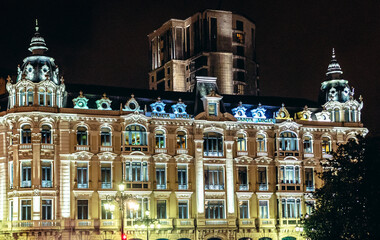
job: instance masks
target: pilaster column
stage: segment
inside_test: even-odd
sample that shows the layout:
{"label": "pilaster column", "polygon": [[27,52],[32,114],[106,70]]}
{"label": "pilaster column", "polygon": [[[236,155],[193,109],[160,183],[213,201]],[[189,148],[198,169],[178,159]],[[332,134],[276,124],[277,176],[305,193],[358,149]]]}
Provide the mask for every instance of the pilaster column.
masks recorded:
{"label": "pilaster column", "polygon": [[203,140],[194,140],[195,148],[195,165],[196,185],[196,194],[197,210],[197,214],[200,215],[204,216],[204,179],[203,158]]}
{"label": "pilaster column", "polygon": [[71,193],[71,189],[70,168],[70,160],[61,160],[60,163],[61,163],[60,170],[60,201],[61,213],[61,217],[65,218],[69,218],[70,217],[70,213]]}
{"label": "pilaster column", "polygon": [[236,213],[235,212],[235,204],[234,185],[233,164],[233,147],[234,141],[225,141],[226,157],[226,186],[227,194],[226,192],[227,198],[227,209],[228,215]]}

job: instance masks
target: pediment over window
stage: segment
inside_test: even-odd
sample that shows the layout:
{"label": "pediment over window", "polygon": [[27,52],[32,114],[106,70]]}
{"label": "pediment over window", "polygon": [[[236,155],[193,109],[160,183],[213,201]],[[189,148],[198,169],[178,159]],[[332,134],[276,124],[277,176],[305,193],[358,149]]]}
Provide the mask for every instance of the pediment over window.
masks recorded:
{"label": "pediment over window", "polygon": [[242,157],[238,157],[234,159],[236,163],[246,163],[250,164],[253,160],[253,158],[246,156],[240,156]]}
{"label": "pediment over window", "polygon": [[170,160],[171,156],[167,154],[163,153],[161,153],[153,156],[154,162],[168,162]]}
{"label": "pediment over window", "polygon": [[194,158],[193,157],[187,154],[182,154],[174,156],[176,162],[187,162],[185,163],[192,162],[190,161]]}
{"label": "pediment over window", "polygon": [[124,117],[124,122],[128,125],[133,123],[137,123],[141,124],[145,126],[148,120],[148,118],[144,115],[140,114],[138,111],[134,111],[136,112],[129,114],[125,116],[121,116],[123,119]]}
{"label": "pediment over window", "polygon": [[281,132],[282,131],[288,130],[293,131],[297,131],[302,125],[295,122],[290,119],[288,119],[288,120],[278,124],[278,126]]}
{"label": "pediment over window", "polygon": [[86,151],[81,151],[79,152],[73,153],[72,156],[74,160],[91,160],[91,158],[92,158],[94,154]]}
{"label": "pediment over window", "polygon": [[247,200],[251,199],[251,198],[253,194],[253,192],[236,192],[236,193],[238,200]]}
{"label": "pediment over window", "polygon": [[259,157],[255,159],[256,163],[259,164],[269,164],[273,159],[270,158],[265,156],[261,156],[263,157]]}
{"label": "pediment over window", "polygon": [[116,158],[117,154],[110,152],[101,152],[103,153],[98,153],[97,155],[99,159],[99,160],[104,161],[112,161]]}
{"label": "pediment over window", "polygon": [[263,200],[268,200],[272,197],[273,193],[261,193],[257,192],[256,194],[258,199]]}
{"label": "pediment over window", "polygon": [[190,199],[193,193],[194,192],[184,192],[180,191],[182,192],[175,192],[177,200],[178,199]]}

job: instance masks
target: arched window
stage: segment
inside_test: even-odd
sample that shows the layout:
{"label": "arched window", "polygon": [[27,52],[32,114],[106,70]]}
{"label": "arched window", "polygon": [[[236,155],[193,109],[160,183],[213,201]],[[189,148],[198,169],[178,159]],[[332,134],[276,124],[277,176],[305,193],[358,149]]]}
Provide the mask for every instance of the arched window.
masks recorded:
{"label": "arched window", "polygon": [[28,106],[32,106],[33,104],[33,89],[31,88],[27,90],[27,104]]}
{"label": "arched window", "polygon": [[257,148],[257,152],[265,152],[266,150],[266,138],[264,134],[258,134],[256,140]]}
{"label": "arched window", "polygon": [[182,131],[178,131],[177,134],[176,141],[177,145],[177,149],[186,149],[187,147],[187,141],[186,132]]}
{"label": "arched window", "polygon": [[258,239],[260,240],[273,240],[271,238],[267,237],[263,237],[263,238]]}
{"label": "arched window", "polygon": [[52,91],[50,89],[47,91],[46,100],[46,105],[48,106],[52,106],[53,104],[52,98],[53,100],[52,95]]}
{"label": "arched window", "polygon": [[345,119],[344,117],[345,122],[350,122],[350,109],[346,108],[345,111]]}
{"label": "arched window", "polygon": [[298,149],[298,142],[296,134],[291,132],[282,132],[280,135],[280,149],[278,150],[287,151],[297,151]]}
{"label": "arched window", "polygon": [[126,131],[124,135],[124,141],[125,145],[135,145],[146,146],[147,144],[146,135],[146,131],[145,127],[135,124],[134,125],[130,125],[126,127]]}
{"label": "arched window", "polygon": [[337,107],[337,109],[334,109],[334,120],[335,122],[339,122],[340,120],[340,111]]}
{"label": "arched window", "polygon": [[223,156],[223,135],[219,133],[213,132],[206,132],[208,133],[204,133],[204,138],[203,136],[204,142],[204,156]]}
{"label": "arched window", "polygon": [[22,125],[21,134],[21,144],[27,144],[31,143],[31,129],[30,125],[24,125],[23,127]]}
{"label": "arched window", "polygon": [[45,106],[45,90],[43,89],[39,89],[38,95],[39,103],[40,106]]}
{"label": "arched window", "polygon": [[80,145],[88,145],[88,137],[87,128],[83,126],[79,126],[77,129],[77,144]]}
{"label": "arched window", "polygon": [[356,115],[357,111],[354,109],[352,109],[351,112],[351,122],[356,122],[357,120]]}
{"label": "arched window", "polygon": [[313,147],[312,140],[311,136],[304,136],[303,141],[304,154],[305,153],[312,153],[313,151]]}
{"label": "arched window", "polygon": [[52,143],[51,138],[51,129],[49,125],[43,125],[41,131],[41,143],[50,144]]}
{"label": "arched window", "polygon": [[329,137],[325,136],[326,137],[322,137],[322,144],[321,142],[322,148],[322,153],[330,153],[331,151],[331,141]]}
{"label": "arched window", "polygon": [[247,143],[245,134],[241,133],[239,135],[238,133],[237,140],[237,150],[240,151],[247,151]]}
{"label": "arched window", "polygon": [[26,96],[25,89],[21,89],[19,92],[19,106],[23,106],[26,105]]}
{"label": "arched window", "polygon": [[291,236],[282,238],[282,240],[296,240],[296,238],[294,237],[289,237]]}
{"label": "arched window", "polygon": [[111,132],[110,128],[106,127],[102,127],[101,130],[101,146],[112,146],[111,137]]}
{"label": "arched window", "polygon": [[155,144],[156,148],[165,148],[165,132],[162,130],[156,130],[155,135]]}

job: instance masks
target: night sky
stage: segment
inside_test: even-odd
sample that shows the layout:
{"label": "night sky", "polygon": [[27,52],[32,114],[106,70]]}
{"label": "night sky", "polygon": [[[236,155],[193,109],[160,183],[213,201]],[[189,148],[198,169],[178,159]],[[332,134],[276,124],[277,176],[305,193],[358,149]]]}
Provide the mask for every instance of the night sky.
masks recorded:
{"label": "night sky", "polygon": [[304,1],[256,1],[252,0],[242,1],[215,1],[211,0],[197,1],[183,0],[167,1],[163,0],[147,1],[13,1],[1,0],[0,5],[0,76],[16,75],[17,67],[29,53],[27,49],[34,32],[34,19],[39,18],[40,32],[49,47],[47,54],[55,58],[67,83],[91,84],[143,88],[148,88],[148,46],[147,35],[171,18],[184,19],[203,9],[217,9],[228,10],[245,15],[256,23],[256,35],[257,59],[260,65],[260,78],[261,94],[267,96],[301,97],[316,101],[321,83],[325,78],[325,73],[331,58],[331,48],[335,48],[338,61],[350,86],[355,87],[355,98],[362,94],[364,99],[363,122],[369,128],[371,135],[380,135],[379,111],[380,97],[380,53],[380,1],[336,1],[332,0]]}

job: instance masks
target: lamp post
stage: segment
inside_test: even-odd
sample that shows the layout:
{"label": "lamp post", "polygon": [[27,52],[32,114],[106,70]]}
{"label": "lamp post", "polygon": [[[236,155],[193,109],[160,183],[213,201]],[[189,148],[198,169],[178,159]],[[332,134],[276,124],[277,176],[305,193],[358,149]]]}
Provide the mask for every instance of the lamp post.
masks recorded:
{"label": "lamp post", "polygon": [[113,212],[115,210],[115,206],[116,205],[112,204],[112,201],[116,202],[119,206],[120,213],[121,227],[121,239],[123,240],[127,238],[124,238],[124,217],[125,205],[128,204],[128,208],[134,211],[138,210],[139,206],[136,200],[136,197],[131,194],[126,194],[125,191],[125,185],[126,184],[122,183],[118,185],[118,190],[115,196],[111,196],[107,195],[106,197],[106,201],[107,201],[104,206],[105,210]]}
{"label": "lamp post", "polygon": [[154,229],[155,227],[160,228],[160,223],[157,224],[155,223],[159,221],[156,219],[150,218],[150,212],[148,211],[146,211],[143,217],[139,219],[136,219],[136,221],[135,228],[138,229],[139,227],[139,225],[137,224],[141,223],[141,227],[143,230],[146,226],[147,235],[146,236],[146,240],[149,240],[149,231],[150,229]]}

